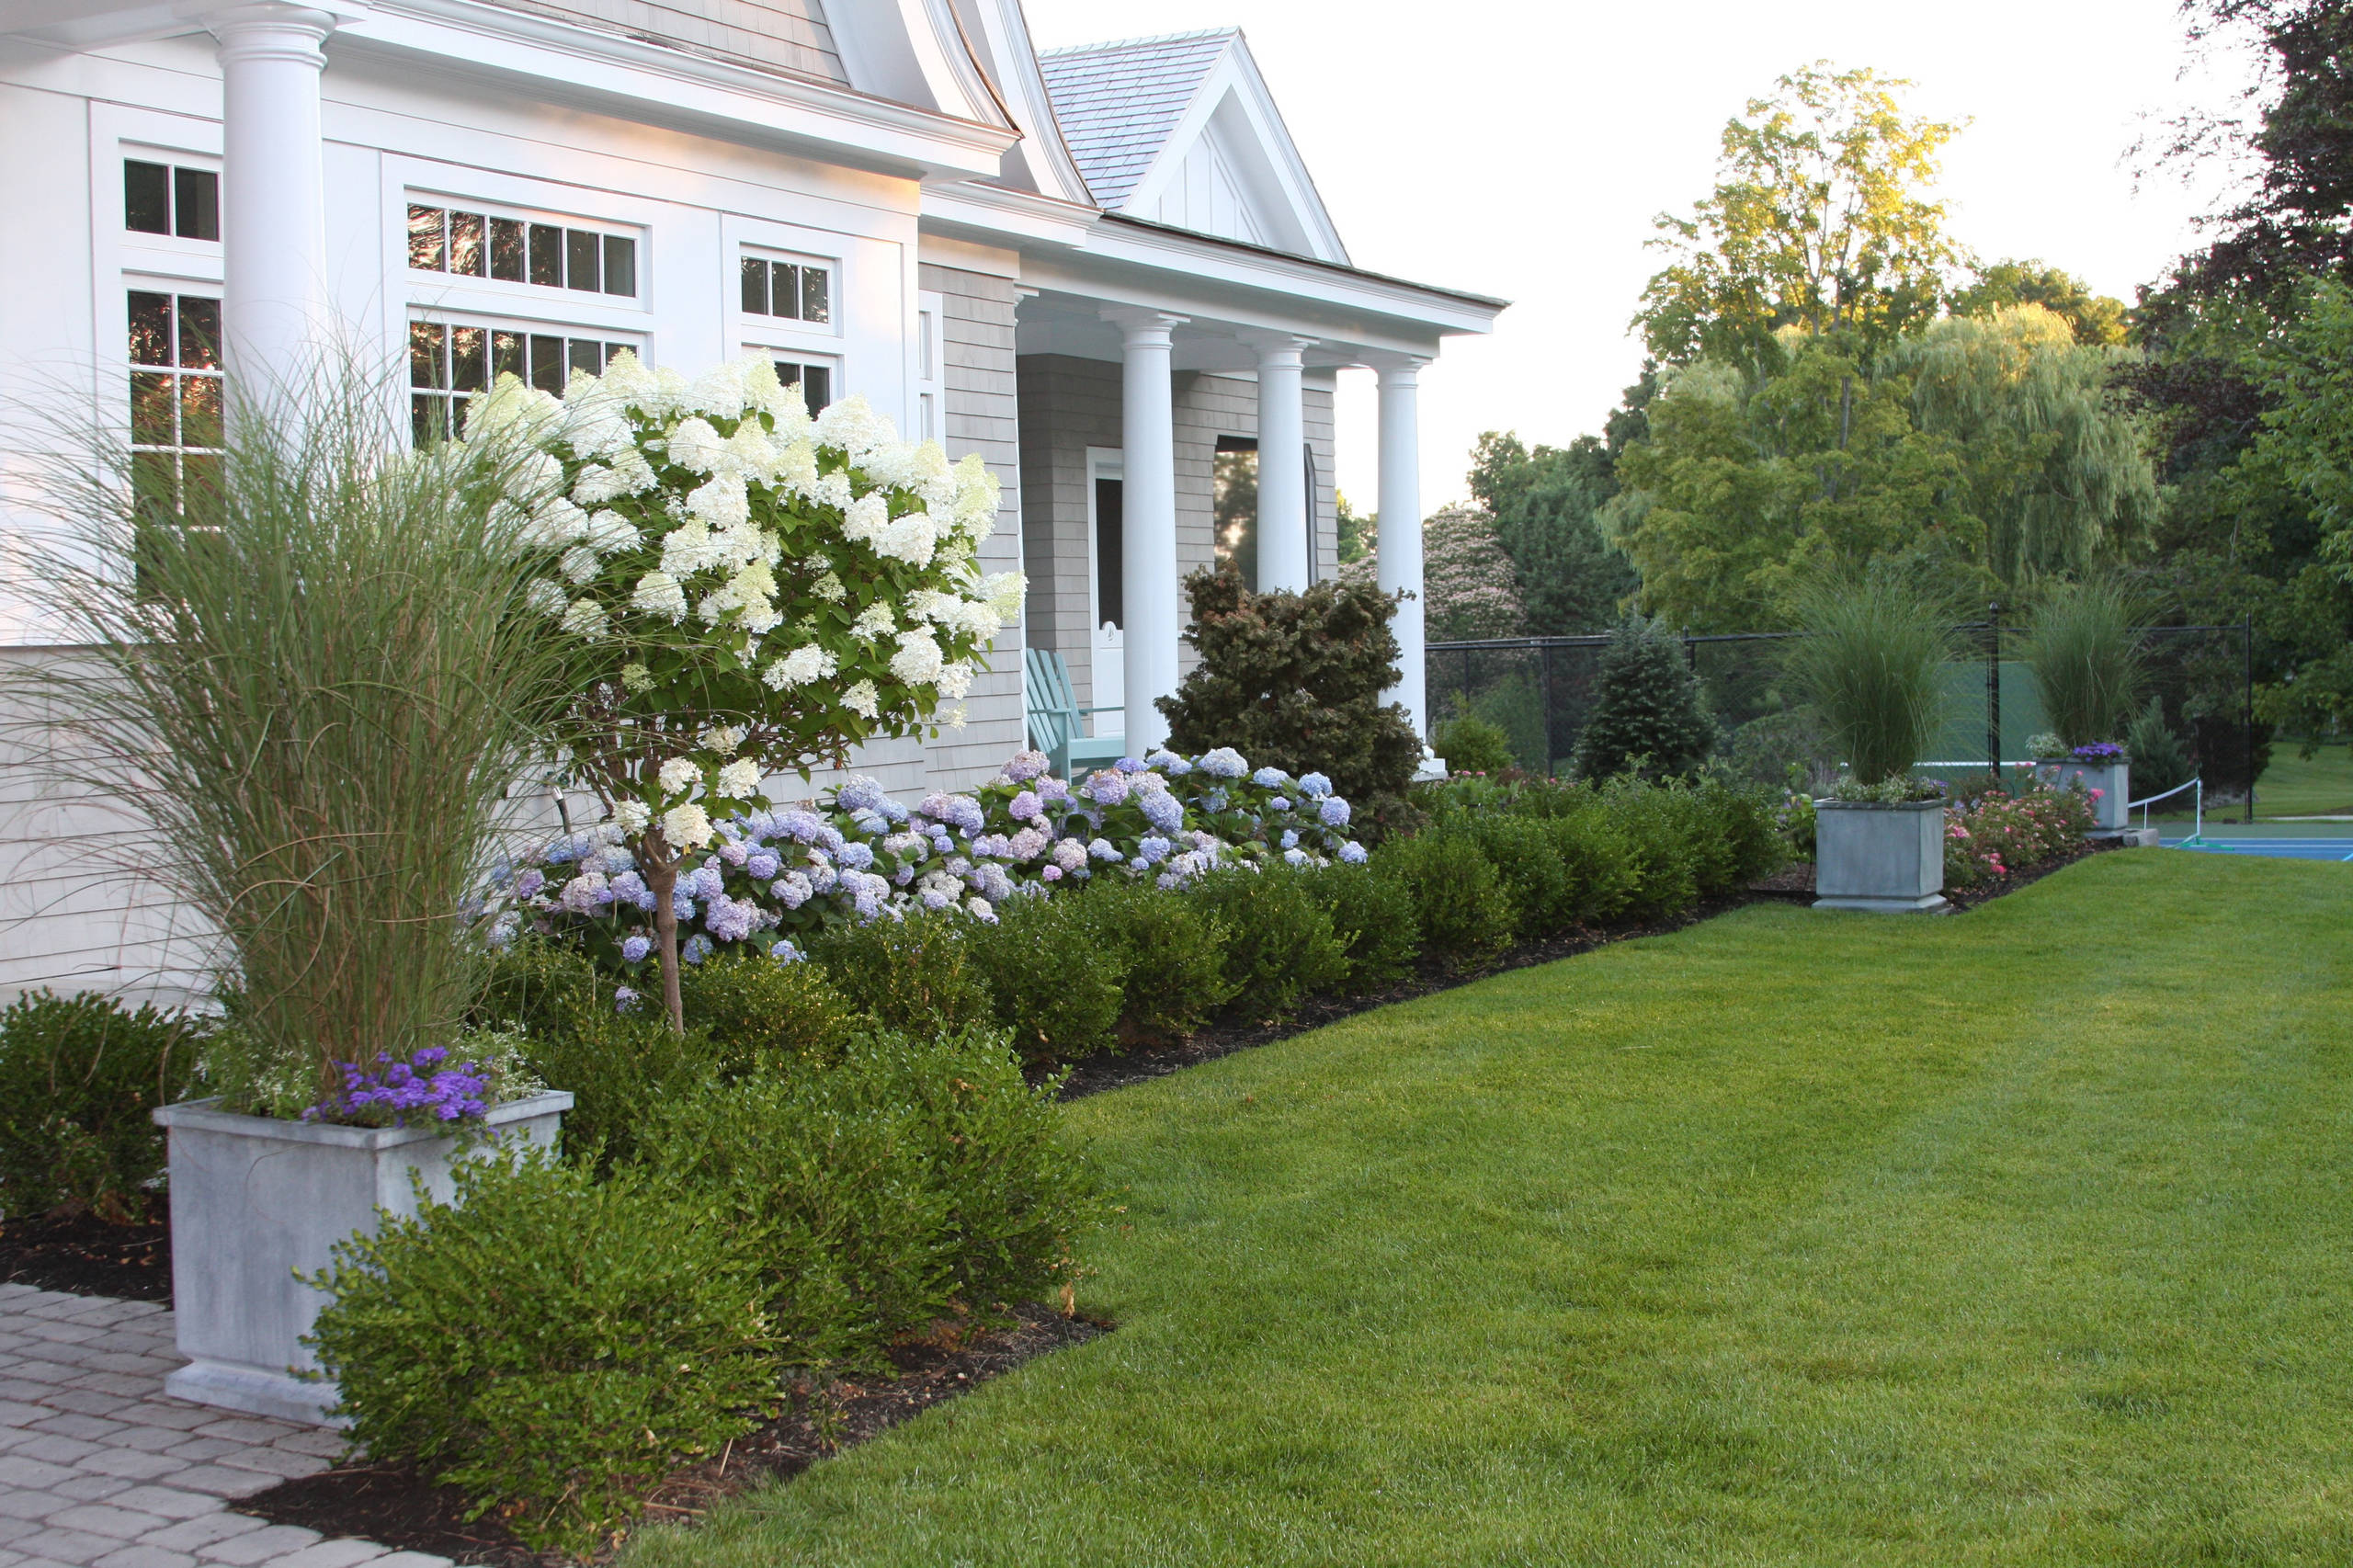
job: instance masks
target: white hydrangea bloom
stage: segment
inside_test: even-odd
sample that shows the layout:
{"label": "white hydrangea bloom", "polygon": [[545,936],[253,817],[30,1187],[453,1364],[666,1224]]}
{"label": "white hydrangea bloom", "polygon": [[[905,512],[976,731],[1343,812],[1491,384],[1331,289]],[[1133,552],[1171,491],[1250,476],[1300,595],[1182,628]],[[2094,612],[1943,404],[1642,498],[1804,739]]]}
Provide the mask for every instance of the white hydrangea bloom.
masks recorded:
{"label": "white hydrangea bloom", "polygon": [[641,694],[652,688],[654,682],[650,669],[642,663],[631,663],[624,665],[620,673],[620,679],[624,689],[632,694]]}
{"label": "white hydrangea bloom", "polygon": [[943,728],[951,731],[961,731],[965,727],[967,721],[967,710],[963,704],[959,703],[942,710],[938,716],[938,721]]}
{"label": "white hydrangea bloom", "polygon": [[892,635],[896,628],[896,621],[892,611],[887,604],[878,602],[862,612],[851,627],[851,634],[870,642]]}
{"label": "white hydrangea bloom", "polygon": [[619,497],[625,493],[620,477],[612,468],[600,463],[592,463],[581,470],[574,483],[570,499],[584,506],[593,506]]}
{"label": "white hydrangea bloom", "polygon": [[787,443],[780,428],[776,439],[778,450],[771,470],[771,483],[789,494],[813,499],[820,479],[814,449],[806,438],[797,438]]}
{"label": "white hydrangea bloom", "polygon": [[642,452],[633,446],[612,458],[612,467],[624,494],[638,494],[656,487],[659,483],[658,476]]}
{"label": "white hydrangea bloom", "polygon": [[727,442],[728,460],[737,472],[764,483],[773,483],[783,451],[776,446],[756,420],[745,418]]}
{"label": "white hydrangea bloom", "polygon": [[745,481],[740,473],[725,472],[717,475],[690,494],[686,500],[689,515],[714,530],[724,530],[742,526],[749,520],[749,500]]}
{"label": "white hydrangea bloom", "polygon": [[877,448],[895,441],[896,434],[889,420],[878,416],[861,393],[853,395],[828,405],[815,421],[816,438],[819,444],[845,450],[853,462],[862,465],[865,458]]}
{"label": "white hydrangea bloom", "polygon": [[560,550],[584,538],[588,530],[587,514],[569,500],[558,494],[535,508],[520,531],[521,541],[529,548],[548,551]]}
{"label": "white hydrangea bloom", "polygon": [[937,684],[941,698],[953,701],[966,697],[975,675],[974,668],[969,661],[959,660],[944,664],[938,674]]}
{"label": "white hydrangea bloom", "polygon": [[870,679],[861,679],[846,690],[841,697],[844,706],[870,721],[879,718],[880,710],[879,692]]}
{"label": "white hydrangea bloom", "polygon": [[602,638],[608,629],[609,617],[603,606],[594,599],[585,597],[574,600],[565,611],[561,623],[563,629],[591,641]]}
{"label": "white hydrangea bloom", "polygon": [[746,359],[723,361],[701,372],[688,387],[680,406],[690,412],[732,419],[739,417],[747,406]]}
{"label": "white hydrangea bloom", "polygon": [[702,775],[700,766],[688,757],[672,757],[663,762],[658,770],[657,778],[664,793],[673,795],[686,793],[700,781]]}
{"label": "white hydrangea bloom", "polygon": [[612,554],[637,548],[642,542],[641,531],[628,519],[611,509],[602,509],[589,516],[585,540],[587,547],[602,554]]}
{"label": "white hydrangea bloom", "polygon": [[758,763],[749,758],[740,758],[727,764],[720,769],[717,779],[717,794],[729,799],[748,799],[756,794],[764,776],[763,771]]}
{"label": "white hydrangea bloom", "polygon": [[560,403],[553,398],[509,374],[500,376],[488,394],[468,399],[463,434],[468,442],[513,439],[518,445],[541,445],[561,428],[563,414]]}
{"label": "white hydrangea bloom", "polygon": [[651,821],[651,809],[642,802],[633,800],[625,800],[616,803],[613,809],[613,823],[623,834],[635,835],[642,832]]}
{"label": "white hydrangea bloom", "polygon": [[943,660],[940,648],[928,629],[919,629],[900,632],[897,639],[898,648],[889,664],[894,677],[911,685],[927,684],[941,674]]}
{"label": "white hydrangea bloom", "polygon": [[763,675],[763,681],[772,689],[785,689],[829,676],[835,672],[837,662],[833,654],[813,643],[795,649],[782,657],[772,661]]}
{"label": "white hydrangea bloom", "polygon": [[667,452],[672,462],[698,473],[710,474],[720,471],[727,458],[726,442],[708,421],[698,416],[683,420],[667,436]]}
{"label": "white hydrangea bloom", "polygon": [[934,520],[928,513],[912,513],[891,522],[872,542],[872,547],[879,555],[905,562],[917,567],[928,565],[932,561],[938,537]]}
{"label": "white hydrangea bloom", "polygon": [[827,570],[811,585],[811,590],[817,597],[829,603],[838,603],[847,597],[847,587],[836,573]]}
{"label": "white hydrangea bloom", "polygon": [[602,380],[602,387],[606,394],[627,405],[632,405],[658,417],[666,413],[656,379],[648,371],[632,350],[624,349],[613,356],[607,364]]}
{"label": "white hydrangea bloom", "polygon": [[600,560],[594,550],[585,545],[577,545],[567,551],[562,559],[561,569],[565,576],[575,585],[585,584],[597,575],[600,569]]}
{"label": "white hydrangea bloom", "polygon": [[843,528],[844,537],[852,542],[868,542],[876,540],[890,525],[887,497],[879,491],[856,499],[846,507]]}
{"label": "white hydrangea bloom", "polygon": [[818,504],[846,510],[856,497],[849,477],[846,472],[836,471],[823,474],[810,488],[809,494]]}
{"label": "white hydrangea bloom", "polygon": [[717,551],[709,530],[699,519],[689,518],[674,528],[663,540],[662,571],[673,578],[683,580],[708,568],[716,560]]}
{"label": "white hydrangea bloom", "polygon": [[1019,614],[1026,585],[1024,575],[1017,571],[993,574],[983,580],[978,586],[982,597],[1003,623],[1011,623]]}
{"label": "white hydrangea bloom", "polygon": [[632,595],[631,606],[638,610],[665,617],[674,624],[683,619],[688,613],[688,606],[685,594],[676,578],[665,571],[655,571],[642,576]]}
{"label": "white hydrangea bloom", "polygon": [[569,602],[569,597],[562,585],[551,579],[540,578],[531,583],[526,592],[526,603],[531,608],[543,614],[553,616],[564,613]]}
{"label": "white hydrangea bloom", "polygon": [[740,749],[747,732],[744,725],[717,725],[706,728],[702,737],[702,744],[708,749],[722,752],[733,752]]}
{"label": "white hydrangea bloom", "polygon": [[685,850],[698,849],[713,838],[713,831],[709,816],[701,805],[691,801],[672,808],[662,815],[662,830],[665,839],[674,847]]}

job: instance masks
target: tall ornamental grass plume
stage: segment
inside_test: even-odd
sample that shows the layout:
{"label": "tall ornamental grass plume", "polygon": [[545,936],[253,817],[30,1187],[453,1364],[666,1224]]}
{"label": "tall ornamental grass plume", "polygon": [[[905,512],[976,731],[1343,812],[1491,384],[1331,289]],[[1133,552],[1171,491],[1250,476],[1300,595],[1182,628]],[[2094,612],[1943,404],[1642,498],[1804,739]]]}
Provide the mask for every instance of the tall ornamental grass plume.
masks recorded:
{"label": "tall ornamental grass plume", "polygon": [[494,860],[508,786],[548,756],[565,695],[563,650],[526,600],[547,563],[491,517],[505,480],[498,450],[444,446],[412,453],[392,389],[347,366],[324,368],[270,399],[238,405],[210,472],[189,469],[177,506],[112,434],[98,434],[46,478],[61,527],[36,567],[50,585],[55,639],[79,651],[34,676],[49,727],[40,752],[54,774],[105,791],[137,824],[134,869],[176,895],[212,929],[214,976],[238,1049],[218,1052],[233,1107],[289,1115],[341,1089],[345,1071],[446,1044],[486,977],[485,954],[459,916]]}
{"label": "tall ornamental grass plume", "polygon": [[2034,612],[2024,653],[2051,724],[2068,747],[2121,740],[2138,714],[2148,675],[2137,625],[2141,608],[2131,592],[2114,577],[2097,576],[2055,587]]}
{"label": "tall ornamental grass plume", "polygon": [[1817,710],[1858,784],[1871,785],[1906,776],[1934,742],[1944,718],[1943,667],[1956,656],[1953,636],[1946,608],[1915,585],[1893,575],[1875,574],[1859,581],[1823,583],[1800,598],[1799,621],[1804,633],[1785,655],[1784,671]]}

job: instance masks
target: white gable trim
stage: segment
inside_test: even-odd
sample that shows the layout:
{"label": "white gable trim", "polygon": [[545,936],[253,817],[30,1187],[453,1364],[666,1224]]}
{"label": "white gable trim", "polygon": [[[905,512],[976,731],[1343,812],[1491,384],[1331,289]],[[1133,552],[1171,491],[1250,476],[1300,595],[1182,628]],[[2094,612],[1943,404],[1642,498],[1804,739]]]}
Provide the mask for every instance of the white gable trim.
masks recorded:
{"label": "white gable trim", "polygon": [[[1190,104],[1119,210],[1152,220],[1165,197],[1179,191],[1196,148],[1207,146],[1251,197],[1256,226],[1270,233],[1230,236],[1307,255],[1318,260],[1347,266],[1347,254],[1263,79],[1239,34],[1203,77]],[[1198,165],[1188,177],[1203,177]]]}
{"label": "white gable trim", "polygon": [[1093,199],[1062,134],[1019,0],[974,0],[983,36],[972,41],[988,51],[997,68],[995,77],[1024,140],[1006,155],[1008,163],[1017,159],[1027,170],[1030,187],[1046,197],[1092,207]]}

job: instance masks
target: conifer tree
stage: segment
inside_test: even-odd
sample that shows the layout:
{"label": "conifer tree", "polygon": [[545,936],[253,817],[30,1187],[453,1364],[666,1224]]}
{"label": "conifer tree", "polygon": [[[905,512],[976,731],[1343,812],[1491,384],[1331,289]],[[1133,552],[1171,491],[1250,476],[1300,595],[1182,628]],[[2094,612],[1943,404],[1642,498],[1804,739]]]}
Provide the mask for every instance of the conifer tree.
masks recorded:
{"label": "conifer tree", "polygon": [[1660,621],[1631,614],[1614,630],[1601,658],[1596,702],[1578,741],[1575,765],[1581,778],[1601,779],[1636,767],[1646,778],[1688,777],[1704,762],[1713,744],[1714,724],[1696,676],[1688,666],[1681,642]]}

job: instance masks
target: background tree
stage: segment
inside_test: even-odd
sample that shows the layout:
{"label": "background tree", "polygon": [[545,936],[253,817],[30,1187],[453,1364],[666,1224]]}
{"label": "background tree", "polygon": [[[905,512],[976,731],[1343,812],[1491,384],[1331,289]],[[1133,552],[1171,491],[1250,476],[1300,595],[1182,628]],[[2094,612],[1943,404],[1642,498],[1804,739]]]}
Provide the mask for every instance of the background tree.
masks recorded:
{"label": "background tree", "polygon": [[1435,642],[1525,635],[1528,628],[1514,562],[1498,540],[1493,517],[1481,506],[1456,505],[1434,512],[1424,524],[1424,580],[1426,636]]}
{"label": "background tree", "polygon": [[1616,452],[1600,438],[1581,435],[1566,448],[1526,448],[1515,434],[1490,432],[1480,436],[1468,482],[1472,494],[1492,515],[1498,541],[1513,562],[1529,632],[1536,635],[1574,635],[1597,631],[1613,624],[1639,581],[1630,561],[1604,536],[1597,519],[1601,508],[1617,494]]}
{"label": "background tree", "polygon": [[2038,304],[2065,321],[2076,343],[2093,347],[2122,347],[2129,340],[2128,307],[2119,299],[2093,294],[2085,283],[2061,268],[2039,260],[2004,260],[1979,270],[1975,281],[1953,295],[1949,308],[1955,316],[1985,316],[2007,308]]}
{"label": "background tree", "polygon": [[1615,628],[1600,661],[1595,703],[1577,742],[1576,767],[1581,778],[1608,778],[1633,767],[1648,778],[1689,776],[1700,767],[1713,746],[1715,726],[1682,642],[1659,621],[1634,613]]}
{"label": "background tree", "polygon": [[1671,364],[1707,354],[1743,364],[1770,359],[1780,330],[1799,326],[1810,337],[1840,336],[1861,363],[1938,308],[1961,252],[1943,233],[1944,209],[1922,195],[1937,177],[1938,152],[1960,128],[1906,114],[1895,95],[1912,84],[1863,70],[1840,72],[1821,61],[1779,79],[1773,97],[1754,100],[1723,129],[1717,185],[1687,217],[1661,214],[1657,244],[1673,259],[1647,283],[1636,320],[1654,356]]}
{"label": "background tree", "polygon": [[1336,489],[1336,509],[1337,560],[1343,566],[1370,558],[1377,540],[1378,514],[1360,514],[1354,511],[1347,496]]}

